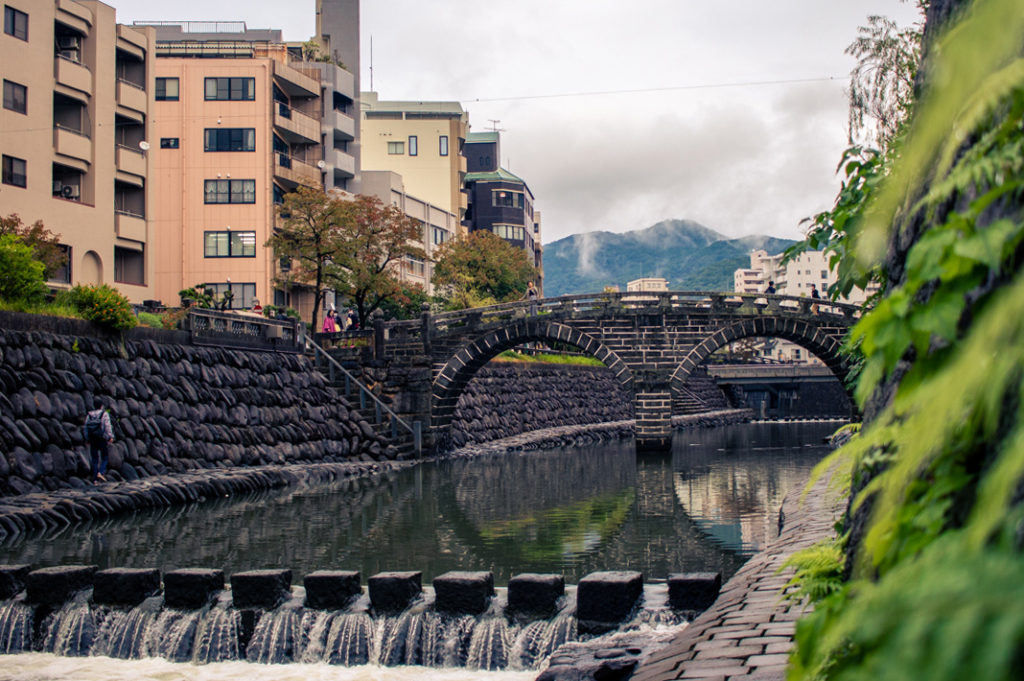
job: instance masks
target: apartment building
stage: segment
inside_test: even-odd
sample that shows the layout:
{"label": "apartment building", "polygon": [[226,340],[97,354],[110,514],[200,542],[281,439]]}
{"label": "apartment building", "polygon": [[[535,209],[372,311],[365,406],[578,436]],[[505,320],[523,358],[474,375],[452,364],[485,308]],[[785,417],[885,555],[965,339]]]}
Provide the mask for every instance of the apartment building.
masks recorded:
{"label": "apartment building", "polygon": [[321,66],[321,81],[325,91],[322,96],[324,107],[324,137],[325,185],[353,193],[362,193],[359,176],[361,168],[359,131],[360,93],[360,0],[316,0],[316,41],[331,64],[342,67]]}
{"label": "apartment building", "polygon": [[[154,119],[155,143],[154,178],[160,187],[152,220],[160,256],[154,274],[156,294],[163,300],[176,301],[180,290],[203,283],[220,293],[231,291],[231,308],[246,309],[259,302],[293,307],[307,317],[314,299],[308,288],[275,286],[275,277],[289,272],[291,262],[278,259],[266,245],[277,220],[275,208],[285,194],[299,186],[322,187],[325,179],[324,140],[330,138],[333,149],[334,129],[324,127],[326,120],[347,123],[341,115],[325,120],[321,80],[325,68],[332,74],[330,111],[334,111],[334,86],[345,79],[332,72],[338,66],[305,62],[300,51],[283,43],[278,30],[247,29],[243,22],[177,22],[157,25]],[[332,187],[339,181],[339,166],[354,168],[353,160],[334,160],[330,172]]]}
{"label": "apartment building", "polygon": [[0,111],[0,154],[2,158],[0,213],[18,213],[26,224],[40,220],[58,236],[68,255],[68,265],[49,283],[60,289],[77,283],[114,285],[134,303],[152,297],[154,233],[147,219],[152,205],[152,119],[155,34],[152,29],[118,25],[114,8],[95,0],[3,0],[3,32],[0,36],[0,77],[3,81],[3,107]]}
{"label": "apartment building", "polygon": [[645,277],[627,282],[626,292],[631,292],[652,291],[657,292],[669,290],[667,279],[660,277]]}
{"label": "apartment building", "polygon": [[363,92],[360,96],[361,113],[360,142],[362,171],[389,171],[401,175],[405,190],[423,201],[459,216],[458,236],[464,235],[468,229],[464,223],[468,203],[464,188],[466,173],[466,160],[462,153],[468,129],[468,115],[458,102],[381,101],[375,92]]}
{"label": "apartment building", "polygon": [[543,250],[541,242],[541,215],[539,210],[535,210],[533,194],[524,180],[500,166],[500,134],[497,130],[467,134],[464,149],[468,172],[465,177],[466,196],[468,200],[466,220],[469,231],[484,230],[493,232],[513,245],[526,251],[528,259],[538,271],[538,288],[543,292]]}

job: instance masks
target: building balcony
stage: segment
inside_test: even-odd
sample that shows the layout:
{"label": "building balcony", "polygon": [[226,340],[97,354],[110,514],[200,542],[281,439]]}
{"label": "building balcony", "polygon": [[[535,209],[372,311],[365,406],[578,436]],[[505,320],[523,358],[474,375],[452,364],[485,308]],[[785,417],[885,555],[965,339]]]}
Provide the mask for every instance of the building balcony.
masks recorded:
{"label": "building balcony", "polygon": [[61,127],[54,127],[54,149],[58,154],[83,161],[87,163],[92,163],[93,157],[93,143],[89,136],[79,131]]}
{"label": "building balcony", "polygon": [[125,80],[118,80],[117,87],[116,103],[120,106],[138,112],[145,114],[148,109],[148,99],[146,91],[138,85]]}
{"label": "building balcony", "polygon": [[148,41],[145,34],[126,25],[117,24],[117,47],[141,60],[145,60],[146,54],[148,47]]}
{"label": "building balcony", "polygon": [[274,127],[281,137],[290,143],[315,144],[320,142],[321,125],[319,120],[298,111],[281,102],[274,102]]}
{"label": "building balcony", "polygon": [[143,216],[124,211],[115,211],[115,227],[117,236],[123,238],[139,242],[145,243],[147,240],[146,220]]}
{"label": "building balcony", "polygon": [[145,155],[140,151],[127,146],[118,145],[116,148],[116,168],[119,173],[126,173],[138,177],[133,181],[131,177],[125,180],[141,186],[143,180],[147,175],[147,165]]}
{"label": "building balcony", "polygon": [[352,117],[344,113],[332,109],[325,113],[322,120],[322,131],[330,140],[335,131],[340,133],[339,137],[349,140],[355,139],[355,122]]}
{"label": "building balcony", "polygon": [[83,4],[69,0],[57,0],[56,7],[56,20],[80,32],[85,35],[88,35],[92,26],[94,19],[92,12]]}
{"label": "building balcony", "polygon": [[355,177],[355,160],[353,156],[346,152],[331,148],[325,150],[324,159],[325,163],[348,177]]}
{"label": "building balcony", "polygon": [[275,165],[274,170],[275,178],[285,185],[290,188],[300,185],[312,187],[319,187],[321,183],[320,169],[315,166],[278,152],[274,154]]}
{"label": "building balcony", "polygon": [[314,67],[290,66],[278,61],[274,65],[274,76],[282,90],[292,97],[320,97],[320,71]]}
{"label": "building balcony", "polygon": [[55,78],[57,83],[71,89],[92,96],[93,90],[92,73],[86,66],[66,58],[55,57]]}

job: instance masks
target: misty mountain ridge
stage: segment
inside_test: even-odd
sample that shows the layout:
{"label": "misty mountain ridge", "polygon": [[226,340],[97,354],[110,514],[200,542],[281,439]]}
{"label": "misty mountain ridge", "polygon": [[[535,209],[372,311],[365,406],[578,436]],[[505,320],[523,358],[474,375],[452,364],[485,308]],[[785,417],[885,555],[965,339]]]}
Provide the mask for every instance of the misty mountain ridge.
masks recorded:
{"label": "misty mountain ridge", "polygon": [[730,238],[691,220],[665,220],[645,229],[622,233],[600,231],[572,235],[544,246],[544,295],[550,297],[570,294],[599,292],[607,286],[617,286],[624,291],[628,281],[644,277],[662,277],[668,280],[670,290],[732,290],[735,269],[749,267],[749,252],[760,248],[772,254],[781,252],[796,242],[792,240],[760,235]]}

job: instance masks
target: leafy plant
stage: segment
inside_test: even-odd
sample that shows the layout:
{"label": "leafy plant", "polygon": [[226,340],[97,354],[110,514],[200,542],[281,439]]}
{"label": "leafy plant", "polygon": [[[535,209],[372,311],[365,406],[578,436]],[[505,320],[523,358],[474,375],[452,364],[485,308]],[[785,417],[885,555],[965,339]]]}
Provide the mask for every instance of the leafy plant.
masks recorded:
{"label": "leafy plant", "polygon": [[522,299],[528,282],[537,280],[537,272],[522,249],[513,246],[503,239],[490,232],[478,230],[463,238],[448,241],[439,248],[434,269],[433,283],[440,289],[446,309],[457,310]]}
{"label": "leafy plant", "polygon": [[137,318],[140,325],[155,328],[164,328],[164,321],[162,316],[158,314],[146,312],[139,312]]}
{"label": "leafy plant", "polygon": [[44,265],[46,279],[52,276],[67,263],[67,253],[59,242],[59,236],[46,228],[42,221],[38,220],[30,225],[24,224],[18,214],[14,213],[4,217],[0,216],[0,235],[12,235],[33,249],[34,257]]}
{"label": "leafy plant", "polygon": [[825,540],[793,554],[783,563],[780,571],[791,567],[796,570],[786,586],[786,599],[815,603],[841,590],[844,584],[843,580],[844,552],[837,540]]}
{"label": "leafy plant", "polygon": [[34,249],[12,234],[0,235],[0,270],[3,274],[0,278],[0,299],[11,303],[28,304],[41,302],[46,293],[45,278],[45,265],[36,259]]}
{"label": "leafy plant", "polygon": [[125,330],[135,327],[138,321],[127,298],[111,286],[104,284],[102,285],[77,285],[64,294],[69,302],[76,307],[85,319],[106,327],[116,330]]}

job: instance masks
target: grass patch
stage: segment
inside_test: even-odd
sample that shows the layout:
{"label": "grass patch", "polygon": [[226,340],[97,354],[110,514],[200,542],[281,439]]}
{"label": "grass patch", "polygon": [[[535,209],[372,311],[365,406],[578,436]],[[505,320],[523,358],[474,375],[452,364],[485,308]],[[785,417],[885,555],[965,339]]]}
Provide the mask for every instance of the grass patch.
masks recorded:
{"label": "grass patch", "polygon": [[507,350],[495,357],[494,361],[533,363],[558,364],[601,367],[606,366],[594,357],[580,355],[572,355],[553,353],[543,353],[534,355],[518,352],[514,350]]}

